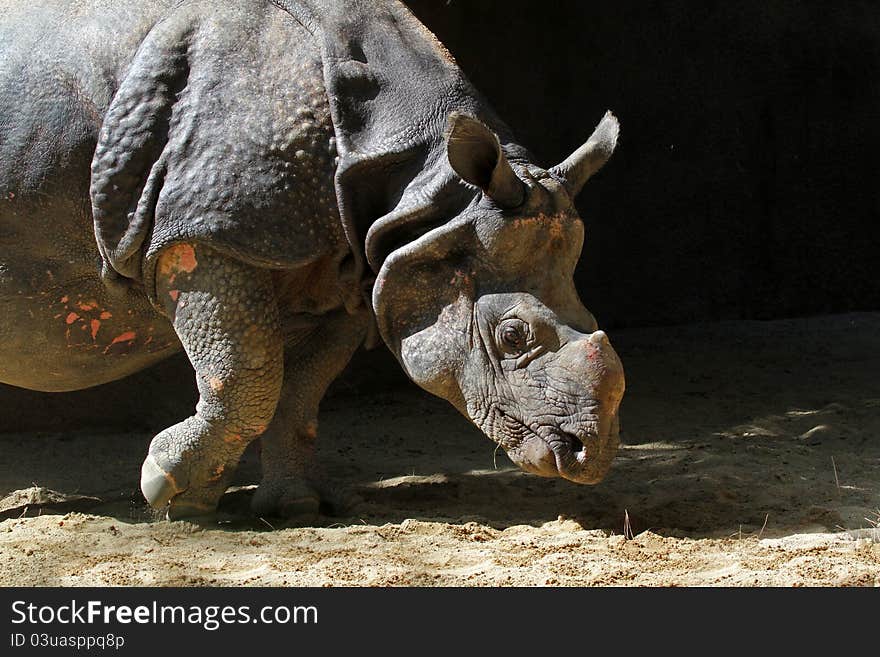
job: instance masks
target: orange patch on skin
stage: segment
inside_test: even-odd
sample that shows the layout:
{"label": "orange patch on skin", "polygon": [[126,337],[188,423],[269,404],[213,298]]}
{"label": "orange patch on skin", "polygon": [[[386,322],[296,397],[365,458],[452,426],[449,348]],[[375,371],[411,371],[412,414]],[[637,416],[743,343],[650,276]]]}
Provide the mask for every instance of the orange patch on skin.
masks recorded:
{"label": "orange patch on skin", "polygon": [[550,237],[556,240],[562,239],[565,236],[564,225],[560,216],[553,216],[549,218],[548,224]]}
{"label": "orange patch on skin", "polygon": [[189,273],[196,269],[198,263],[195,254],[193,247],[187,244],[183,244],[178,247],[178,261],[180,270]]}
{"label": "orange patch on skin", "polygon": [[81,302],[77,304],[79,309],[84,311],[88,311],[96,309],[98,305],[97,302],[92,300],[93,301]]}
{"label": "orange patch on skin", "polygon": [[307,437],[314,440],[317,436],[317,432],[318,428],[317,422],[313,420],[307,423],[304,431]]}
{"label": "orange patch on skin", "polygon": [[65,295],[60,299],[60,303],[67,303],[69,299],[69,297]]}
{"label": "orange patch on skin", "polygon": [[113,314],[108,311],[103,311],[100,315],[100,319],[102,320],[106,320],[111,318]]}
{"label": "orange patch on skin", "polygon": [[455,270],[454,275],[449,281],[449,285],[454,285],[458,282],[461,282],[467,284],[469,283],[469,278],[467,273],[460,270]]}
{"label": "orange patch on skin", "polygon": [[112,340],[111,345],[121,342],[125,342],[132,341],[136,339],[136,333],[132,331],[127,331],[117,336]]}
{"label": "orange patch on skin", "polygon": [[216,467],[213,472],[211,477],[210,477],[209,481],[216,481],[220,479],[225,469],[225,466],[221,464]]}
{"label": "orange patch on skin", "polygon": [[90,321],[91,334],[93,339],[95,339],[97,333],[100,328],[101,322],[98,320],[94,319]]}
{"label": "orange patch on skin", "polygon": [[209,385],[214,392],[222,390],[224,385],[222,380],[216,377],[211,377],[209,380]]}
{"label": "orange patch on skin", "polygon": [[224,442],[231,444],[237,443],[242,440],[242,436],[239,434],[227,434],[224,438]]}
{"label": "orange patch on skin", "polygon": [[177,274],[183,272],[190,273],[196,269],[198,263],[193,247],[188,244],[178,244],[171,247],[160,257],[159,264],[159,274],[167,280],[168,284],[173,284]]}
{"label": "orange patch on skin", "polygon": [[179,295],[179,290],[175,289],[169,291],[169,295],[175,303],[177,302]]}
{"label": "orange patch on skin", "polygon": [[76,313],[72,312],[70,312],[67,316],[65,320],[67,325],[69,325],[76,321],[79,317]]}
{"label": "orange patch on skin", "polygon": [[169,257],[163,255],[160,259],[158,265],[158,272],[160,277],[166,279],[169,284],[173,284],[176,277],[176,273],[174,270],[173,265]]}

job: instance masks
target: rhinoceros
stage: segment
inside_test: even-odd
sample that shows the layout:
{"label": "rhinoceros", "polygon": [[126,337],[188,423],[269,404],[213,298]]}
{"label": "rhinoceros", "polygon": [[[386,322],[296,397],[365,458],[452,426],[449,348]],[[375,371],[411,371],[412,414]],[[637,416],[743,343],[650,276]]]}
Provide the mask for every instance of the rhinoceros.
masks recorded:
{"label": "rhinoceros", "polygon": [[605,333],[582,304],[572,280],[585,232],[572,200],[615,149],[619,123],[609,111],[587,141],[562,163],[547,169],[537,166],[437,39],[400,3],[393,0],[85,0],[74,2],[0,0],[0,301],[0,381],[40,391],[70,391],[118,380],[183,350],[194,368],[199,400],[194,414],[152,438],[139,483],[147,501],[172,519],[214,511],[248,443],[261,436],[263,477],[252,504],[261,515],[315,512],[322,500],[339,501],[314,457],[319,402],[358,347],[381,338],[416,385],[452,403],[527,472],[593,484],[604,478],[618,446],[618,409],[625,389],[622,366]]}

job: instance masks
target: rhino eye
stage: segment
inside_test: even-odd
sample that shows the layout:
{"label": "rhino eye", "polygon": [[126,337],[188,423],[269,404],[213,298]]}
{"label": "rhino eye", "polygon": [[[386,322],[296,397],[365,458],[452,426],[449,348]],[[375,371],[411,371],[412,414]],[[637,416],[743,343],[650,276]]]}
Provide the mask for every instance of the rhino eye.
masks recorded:
{"label": "rhino eye", "polygon": [[498,333],[500,343],[505,353],[513,355],[518,355],[526,351],[527,345],[527,327],[521,320],[509,320],[504,322],[499,326]]}

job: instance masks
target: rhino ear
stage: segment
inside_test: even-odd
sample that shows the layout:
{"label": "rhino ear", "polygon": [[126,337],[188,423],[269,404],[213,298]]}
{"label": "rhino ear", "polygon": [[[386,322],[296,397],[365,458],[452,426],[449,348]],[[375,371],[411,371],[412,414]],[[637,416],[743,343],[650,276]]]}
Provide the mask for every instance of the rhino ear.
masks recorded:
{"label": "rhino ear", "polygon": [[576,196],[590,177],[600,169],[610,157],[615,149],[619,133],[619,123],[614,115],[608,110],[587,142],[561,163],[550,170],[554,174],[562,178],[565,182],[565,186],[572,198]]}
{"label": "rhino ear", "polygon": [[450,164],[457,174],[465,181],[480,188],[503,208],[515,208],[522,204],[525,197],[525,188],[506,159],[497,136],[486,126],[475,118],[457,112],[450,115],[447,143],[447,153]]}

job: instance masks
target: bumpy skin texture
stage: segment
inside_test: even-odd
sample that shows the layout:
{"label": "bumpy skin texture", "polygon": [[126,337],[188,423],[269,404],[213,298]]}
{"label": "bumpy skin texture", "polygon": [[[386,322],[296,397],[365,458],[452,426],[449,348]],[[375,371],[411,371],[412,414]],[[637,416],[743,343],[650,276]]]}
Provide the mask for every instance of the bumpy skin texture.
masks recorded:
{"label": "bumpy skin texture", "polygon": [[161,507],[174,500],[168,514],[175,516],[199,515],[213,510],[247,444],[265,431],[274,414],[281,387],[283,372],[283,339],[271,273],[228,258],[202,245],[176,244],[163,252],[158,261],[156,288],[194,369],[200,396],[195,415],[163,431],[153,439],[142,472],[142,490],[152,504]]}
{"label": "bumpy skin texture", "polygon": [[583,241],[583,227],[571,200],[615,148],[618,123],[609,115],[570,159],[548,170],[535,165],[433,35],[396,0],[80,0],[69,2],[0,0],[0,276],[0,381],[41,390],[73,390],[124,377],[184,348],[194,368],[201,398],[194,415],[154,437],[142,470],[142,489],[149,502],[177,517],[213,510],[246,444],[263,433],[263,481],[253,503],[259,513],[313,513],[323,501],[340,508],[348,500],[323,478],[313,459],[319,403],[327,387],[376,327],[413,381],[453,403],[527,470],[590,484],[602,478],[613,457],[624,373],[610,344],[574,291],[571,275]]}
{"label": "bumpy skin texture", "polygon": [[280,513],[285,516],[317,515],[323,504],[332,512],[341,513],[355,505],[358,499],[345,489],[334,484],[323,472],[323,467],[314,459],[318,427],[318,406],[328,387],[340,373],[364,338],[370,319],[366,308],[353,316],[343,311],[331,312],[319,326],[303,330],[286,347],[283,398],[271,426],[262,439],[263,477],[252,504],[255,511],[262,514]]}

